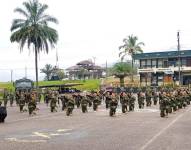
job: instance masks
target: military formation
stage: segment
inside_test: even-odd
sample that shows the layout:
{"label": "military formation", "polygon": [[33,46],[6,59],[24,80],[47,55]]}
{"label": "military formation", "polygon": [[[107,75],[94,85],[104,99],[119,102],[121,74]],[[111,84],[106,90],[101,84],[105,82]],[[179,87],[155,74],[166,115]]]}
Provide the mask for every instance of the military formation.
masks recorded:
{"label": "military formation", "polygon": [[113,117],[116,113],[117,107],[121,108],[121,113],[126,113],[132,111],[134,111],[135,107],[135,103],[137,103],[139,109],[143,109],[146,107],[150,107],[153,105],[159,105],[160,113],[160,117],[167,117],[171,113],[183,108],[190,104],[191,98],[191,92],[187,88],[167,89],[159,89],[161,90],[153,89],[149,89],[144,91],[140,89],[135,93],[123,91],[118,93],[110,91],[102,91],[104,90],[87,92],[75,93],[69,93],[61,94],[57,91],[48,89],[42,93],[38,93],[38,95],[36,91],[16,91],[16,92],[5,90],[3,96],[3,106],[5,111],[9,101],[10,103],[10,107],[12,107],[14,103],[18,106],[18,110],[22,113],[24,112],[28,112],[30,116],[35,115],[38,109],[36,105],[42,101],[50,108],[50,112],[57,112],[60,107],[62,111],[65,111],[67,116],[70,116],[73,112],[74,109],[81,109],[81,113],[88,113],[89,108],[91,106],[93,111],[97,111],[100,105],[105,105],[105,109],[109,109],[109,115]]}

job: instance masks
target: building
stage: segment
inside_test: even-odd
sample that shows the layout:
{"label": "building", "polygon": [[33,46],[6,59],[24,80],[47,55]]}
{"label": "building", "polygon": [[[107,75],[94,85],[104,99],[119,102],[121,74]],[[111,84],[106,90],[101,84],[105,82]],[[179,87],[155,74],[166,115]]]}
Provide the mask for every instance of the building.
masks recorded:
{"label": "building", "polygon": [[[134,60],[138,60],[139,61],[139,65],[138,72],[140,76],[140,84],[144,86],[145,85],[157,85],[172,84],[176,83],[178,86],[179,82],[179,68],[180,70],[180,77],[181,85],[187,85],[191,83],[191,50],[182,50],[180,51],[175,51],[157,52],[147,53],[137,54],[133,56]],[[179,65],[179,57],[180,59],[180,68]]]}
{"label": "building", "polygon": [[68,77],[73,80],[78,79],[98,79],[102,77],[104,69],[101,67],[96,65],[90,60],[83,60],[85,61],[81,61],[74,66],[70,67],[66,69]]}

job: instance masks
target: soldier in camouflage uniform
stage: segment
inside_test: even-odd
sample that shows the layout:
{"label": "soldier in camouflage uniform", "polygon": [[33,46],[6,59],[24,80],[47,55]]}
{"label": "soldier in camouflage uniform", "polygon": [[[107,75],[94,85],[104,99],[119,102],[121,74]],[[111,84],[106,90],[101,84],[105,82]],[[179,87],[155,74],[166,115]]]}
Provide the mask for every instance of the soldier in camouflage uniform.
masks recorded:
{"label": "soldier in camouflage uniform", "polygon": [[154,92],[153,93],[153,99],[154,105],[157,105],[158,97],[158,95],[156,91]]}
{"label": "soldier in camouflage uniform", "polygon": [[139,109],[143,109],[144,108],[144,104],[145,96],[143,92],[140,92],[138,95],[138,101]]}
{"label": "soldier in camouflage uniform", "polygon": [[31,93],[29,97],[28,95],[29,101],[28,105],[29,115],[36,114],[35,112],[34,114],[34,112],[36,108],[36,97],[35,93]]}
{"label": "soldier in camouflage uniform", "polygon": [[74,108],[75,102],[72,96],[70,95],[67,96],[68,101],[66,105],[67,107],[66,114],[68,117],[71,113],[72,114]]}
{"label": "soldier in camouflage uniform", "polygon": [[110,109],[110,113],[109,111],[110,116],[111,116],[115,115],[118,104],[118,101],[116,95],[113,93],[112,92],[110,103],[109,105]]}
{"label": "soldier in camouflage uniform", "polygon": [[12,108],[13,105],[14,99],[14,95],[11,90],[9,94],[10,105]]}
{"label": "soldier in camouflage uniform", "polygon": [[8,99],[9,99],[9,95],[7,89],[5,89],[3,96],[4,103],[4,107],[7,107]]}
{"label": "soldier in camouflage uniform", "polygon": [[170,103],[167,96],[166,95],[165,91],[162,96],[162,98],[160,102],[160,116],[163,117],[168,116],[168,112],[169,108],[168,110]]}
{"label": "soldier in camouflage uniform", "polygon": [[66,96],[65,95],[61,95],[60,98],[62,105],[62,111],[64,111],[65,110],[67,101],[66,100]]}
{"label": "soldier in camouflage uniform", "polygon": [[23,109],[25,105],[25,97],[24,92],[21,92],[19,102],[20,112],[21,112],[25,111]]}
{"label": "soldier in camouflage uniform", "polygon": [[82,94],[81,104],[82,112],[84,113],[88,112],[87,107],[89,103],[91,103],[90,99],[85,95],[87,94]]}
{"label": "soldier in camouflage uniform", "polygon": [[148,91],[146,93],[146,106],[151,106],[152,101],[151,100],[151,93],[152,92]]}
{"label": "soldier in camouflage uniform", "polygon": [[109,107],[109,105],[111,101],[111,92],[107,92],[105,98],[106,109],[110,108]]}
{"label": "soldier in camouflage uniform", "polygon": [[129,103],[129,99],[128,95],[124,92],[122,92],[122,94],[120,96],[120,101],[122,108],[122,112],[125,113],[127,112],[127,107]]}
{"label": "soldier in camouflage uniform", "polygon": [[133,93],[129,93],[129,111],[134,111],[135,103],[136,98],[133,96]]}
{"label": "soldier in camouflage uniform", "polygon": [[101,102],[101,100],[97,93],[94,93],[93,98],[93,110],[96,111],[97,111],[98,106]]}
{"label": "soldier in camouflage uniform", "polygon": [[57,104],[56,106],[57,102],[56,96],[53,91],[51,94],[51,99],[50,104],[51,112],[57,112],[56,107],[57,109]]}

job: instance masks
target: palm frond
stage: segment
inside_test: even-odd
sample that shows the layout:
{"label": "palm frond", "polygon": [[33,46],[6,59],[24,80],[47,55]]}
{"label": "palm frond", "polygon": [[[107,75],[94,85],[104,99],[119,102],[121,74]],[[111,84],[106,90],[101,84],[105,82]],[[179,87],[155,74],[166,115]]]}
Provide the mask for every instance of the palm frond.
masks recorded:
{"label": "palm frond", "polygon": [[26,12],[22,9],[21,8],[17,8],[13,11],[16,12],[17,12],[23,15],[27,18],[30,16],[26,13],[28,12]]}

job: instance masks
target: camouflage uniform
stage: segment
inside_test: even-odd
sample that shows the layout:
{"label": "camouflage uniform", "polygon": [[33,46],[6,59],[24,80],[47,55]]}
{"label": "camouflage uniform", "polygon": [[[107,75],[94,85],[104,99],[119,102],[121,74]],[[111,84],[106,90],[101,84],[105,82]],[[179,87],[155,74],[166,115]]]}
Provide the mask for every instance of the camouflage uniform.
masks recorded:
{"label": "camouflage uniform", "polygon": [[51,99],[50,104],[51,112],[58,111],[56,110],[57,104],[56,106],[57,101],[55,96],[53,92],[51,95]]}

